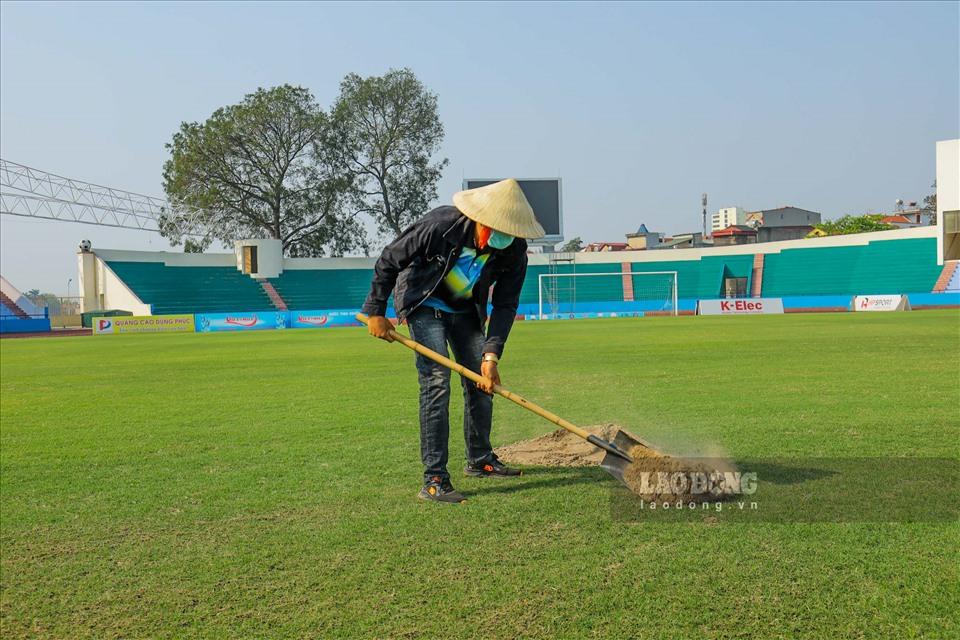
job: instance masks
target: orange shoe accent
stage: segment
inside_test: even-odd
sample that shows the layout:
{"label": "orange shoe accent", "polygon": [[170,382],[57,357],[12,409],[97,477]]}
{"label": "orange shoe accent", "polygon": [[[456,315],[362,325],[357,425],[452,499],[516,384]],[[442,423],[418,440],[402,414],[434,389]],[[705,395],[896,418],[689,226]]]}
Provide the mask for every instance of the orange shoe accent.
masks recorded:
{"label": "orange shoe accent", "polygon": [[491,472],[494,470],[493,469],[492,465],[488,464],[487,464],[482,468],[487,472]]}

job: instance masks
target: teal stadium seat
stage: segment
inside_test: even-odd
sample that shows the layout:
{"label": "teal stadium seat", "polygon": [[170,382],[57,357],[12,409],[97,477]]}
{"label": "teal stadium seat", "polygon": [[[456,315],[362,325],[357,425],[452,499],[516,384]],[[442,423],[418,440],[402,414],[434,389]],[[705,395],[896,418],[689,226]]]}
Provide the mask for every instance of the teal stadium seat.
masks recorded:
{"label": "teal stadium seat", "polygon": [[361,307],[370,289],[373,269],[285,269],[281,276],[269,280],[291,310],[334,309],[355,309]]}
{"label": "teal stadium seat", "polygon": [[[551,273],[569,274],[576,273],[608,273],[615,274],[621,271],[620,263],[579,265],[575,268],[571,265],[564,264],[558,265],[552,270],[546,265],[528,265],[526,277],[521,291],[520,304],[538,304],[539,275]],[[601,277],[576,278],[576,302],[598,302],[623,300],[622,278],[612,277]],[[559,278],[552,284],[566,303],[571,295],[572,286],[570,278]],[[545,288],[552,285],[545,284]]]}
{"label": "teal stadium seat", "polygon": [[[630,270],[636,272],[677,272],[678,298],[714,298],[721,295],[725,271],[730,277],[743,277],[751,279],[753,255],[736,255],[732,256],[707,256],[700,260],[643,262],[631,263]],[[593,264],[579,263],[575,268],[570,265],[555,265],[553,272],[548,265],[530,265],[521,294],[521,304],[538,304],[539,275],[549,273],[602,273],[619,274],[622,268],[620,263]],[[576,278],[576,299],[578,303],[622,301],[624,295],[622,278],[613,277],[586,277]],[[635,301],[649,298],[661,298],[669,288],[670,276],[633,275],[633,296]],[[557,283],[556,288],[562,299],[564,295],[571,295],[567,286]],[[620,254],[626,257],[630,254]]]}
{"label": "teal stadium seat", "polygon": [[764,262],[763,295],[767,297],[818,295],[892,294],[930,292],[942,269],[936,263],[936,238],[917,238],[870,242],[868,245],[785,250],[777,254],[766,254]]}
{"label": "teal stadium seat", "polygon": [[[678,298],[685,299],[715,298],[721,295],[723,290],[723,280],[725,271],[734,277],[747,277],[749,290],[753,259],[753,255],[736,255],[732,256],[707,256],[699,260],[632,263],[632,271],[677,271]],[[645,285],[649,280],[650,276],[634,276],[635,297],[639,298]]]}
{"label": "teal stadium seat", "polygon": [[[873,242],[858,246],[790,249],[765,255],[762,294],[769,297],[931,292],[942,268],[936,264],[936,240],[930,237]],[[144,302],[153,304],[155,314],[270,310],[273,304],[256,281],[230,267],[169,267],[161,263],[112,261],[108,264]],[[361,306],[370,288],[372,269],[286,269],[279,277],[269,279],[291,310],[355,309]],[[702,299],[722,297],[724,277],[747,277],[747,291],[752,287],[753,254],[714,256],[708,254],[699,260],[675,260],[630,263],[633,271],[677,271],[679,299]],[[564,303],[574,296],[578,303],[618,302],[624,300],[623,279],[614,276],[577,278],[574,292],[568,283],[556,282],[555,296]],[[621,262],[600,264],[554,265],[530,265],[521,294],[520,304],[538,304],[538,275],[549,273],[620,273]],[[662,297],[666,278],[659,282],[655,276],[633,276],[633,300]]]}
{"label": "teal stadium seat", "polygon": [[168,266],[159,262],[143,262],[109,261],[108,265],[120,279],[124,281],[143,302],[153,305],[153,314],[206,313],[271,310],[273,306],[267,295],[256,281],[232,267],[194,267]]}

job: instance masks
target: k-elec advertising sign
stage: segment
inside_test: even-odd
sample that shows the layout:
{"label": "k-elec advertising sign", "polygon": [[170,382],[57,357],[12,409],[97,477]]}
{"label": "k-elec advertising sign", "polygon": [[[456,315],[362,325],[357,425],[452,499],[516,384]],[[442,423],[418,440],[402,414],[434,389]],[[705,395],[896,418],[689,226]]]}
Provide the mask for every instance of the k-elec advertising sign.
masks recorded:
{"label": "k-elec advertising sign", "polygon": [[697,306],[697,315],[738,315],[761,314],[784,314],[782,298],[745,298],[743,299],[708,300],[699,300]]}
{"label": "k-elec advertising sign", "polygon": [[177,314],[175,315],[125,316],[101,317],[93,317],[92,322],[93,333],[97,335],[129,333],[194,332],[195,328],[193,314]]}
{"label": "k-elec advertising sign", "polygon": [[853,303],[853,307],[854,311],[907,311],[911,310],[910,304],[906,295],[872,295],[870,296],[855,296]]}

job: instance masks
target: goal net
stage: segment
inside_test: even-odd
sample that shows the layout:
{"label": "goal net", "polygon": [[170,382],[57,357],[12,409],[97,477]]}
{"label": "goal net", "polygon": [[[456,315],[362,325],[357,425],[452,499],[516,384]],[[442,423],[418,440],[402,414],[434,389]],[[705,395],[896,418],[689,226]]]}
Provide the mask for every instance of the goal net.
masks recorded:
{"label": "goal net", "polygon": [[597,317],[609,317],[651,314],[678,315],[677,288],[677,273],[673,271],[631,271],[627,272],[581,273],[552,273],[539,275],[538,314],[539,319]]}

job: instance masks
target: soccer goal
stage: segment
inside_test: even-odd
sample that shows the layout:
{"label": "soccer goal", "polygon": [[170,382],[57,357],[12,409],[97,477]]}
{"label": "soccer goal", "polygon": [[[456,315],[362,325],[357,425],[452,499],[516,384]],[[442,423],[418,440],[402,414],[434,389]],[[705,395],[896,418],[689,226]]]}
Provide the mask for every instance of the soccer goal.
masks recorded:
{"label": "soccer goal", "polygon": [[550,273],[540,274],[538,278],[538,315],[539,319],[624,316],[650,314],[678,315],[677,271],[632,271],[627,272],[608,272]]}

